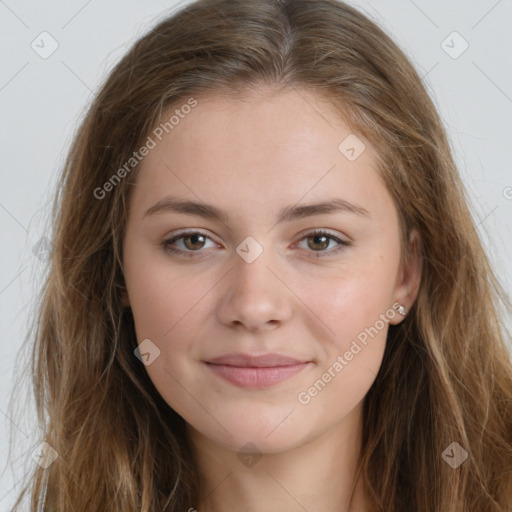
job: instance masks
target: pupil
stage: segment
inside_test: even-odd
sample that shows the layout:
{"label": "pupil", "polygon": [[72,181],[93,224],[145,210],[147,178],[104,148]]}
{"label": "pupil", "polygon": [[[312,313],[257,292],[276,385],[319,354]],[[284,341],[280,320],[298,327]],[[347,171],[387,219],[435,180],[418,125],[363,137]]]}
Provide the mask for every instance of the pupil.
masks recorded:
{"label": "pupil", "polygon": [[192,234],[194,235],[189,235],[189,237],[188,237],[191,241],[192,245],[200,244],[201,242],[196,239],[201,238],[203,238],[203,235],[197,234]]}
{"label": "pupil", "polygon": [[322,248],[325,248],[325,240],[328,238],[324,235],[316,235],[312,238],[314,239],[314,243],[317,244],[317,243],[322,244],[322,242],[317,242],[318,239],[324,239],[324,242]]}

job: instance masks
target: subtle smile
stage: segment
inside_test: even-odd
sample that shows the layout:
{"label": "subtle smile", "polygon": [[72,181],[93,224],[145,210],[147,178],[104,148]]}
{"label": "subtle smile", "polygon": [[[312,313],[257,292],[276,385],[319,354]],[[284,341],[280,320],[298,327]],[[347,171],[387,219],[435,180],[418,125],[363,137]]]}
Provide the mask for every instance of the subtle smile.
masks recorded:
{"label": "subtle smile", "polygon": [[255,389],[267,387],[283,381],[297,374],[313,363],[310,361],[303,361],[289,357],[276,354],[267,354],[260,356],[255,356],[243,354],[233,354],[213,359],[205,362],[207,366],[218,376],[235,385],[241,387]]}

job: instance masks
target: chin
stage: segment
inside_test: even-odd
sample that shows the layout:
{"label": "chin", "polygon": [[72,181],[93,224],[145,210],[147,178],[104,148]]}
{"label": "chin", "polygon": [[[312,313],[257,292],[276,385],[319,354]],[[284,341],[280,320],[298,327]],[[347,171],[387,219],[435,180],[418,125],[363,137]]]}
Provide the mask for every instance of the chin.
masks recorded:
{"label": "chin", "polygon": [[211,423],[192,427],[203,436],[223,447],[237,453],[253,450],[253,444],[260,453],[282,453],[301,445],[314,438],[314,434],[304,421],[299,421],[295,424],[289,421],[293,414],[286,418],[291,409],[287,409],[280,414],[277,420],[274,415],[264,420],[259,414],[246,414],[242,419],[240,412],[230,421],[222,420],[220,415],[215,416],[221,425],[226,425],[226,431],[215,422],[213,429]]}

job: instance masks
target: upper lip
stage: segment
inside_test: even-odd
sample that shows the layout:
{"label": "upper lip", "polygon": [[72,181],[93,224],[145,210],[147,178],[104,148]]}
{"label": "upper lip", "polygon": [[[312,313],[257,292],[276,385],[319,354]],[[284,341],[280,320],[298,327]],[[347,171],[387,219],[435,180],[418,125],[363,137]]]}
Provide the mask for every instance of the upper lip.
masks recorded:
{"label": "upper lip", "polygon": [[228,354],[207,360],[206,363],[242,367],[266,367],[289,366],[300,364],[303,364],[310,361],[305,360],[301,360],[287,356],[282,355],[275,353],[270,353],[259,355],[255,355],[240,353],[234,353],[232,354]]}

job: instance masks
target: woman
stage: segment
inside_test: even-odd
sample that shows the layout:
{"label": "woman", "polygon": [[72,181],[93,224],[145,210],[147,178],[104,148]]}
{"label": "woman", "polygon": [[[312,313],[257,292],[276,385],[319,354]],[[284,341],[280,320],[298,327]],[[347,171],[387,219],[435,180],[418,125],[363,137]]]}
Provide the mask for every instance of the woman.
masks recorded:
{"label": "woman", "polygon": [[500,305],[510,306],[482,248],[440,118],[413,66],[384,32],[355,9],[335,0],[260,1],[199,0],[166,19],[138,41],[110,74],[82,123],[67,160],[55,205],[53,254],[35,331],[34,376],[38,409],[45,434],[31,494],[32,510],[114,511],[333,510],[357,512],[512,511],[512,367],[499,314]]}

